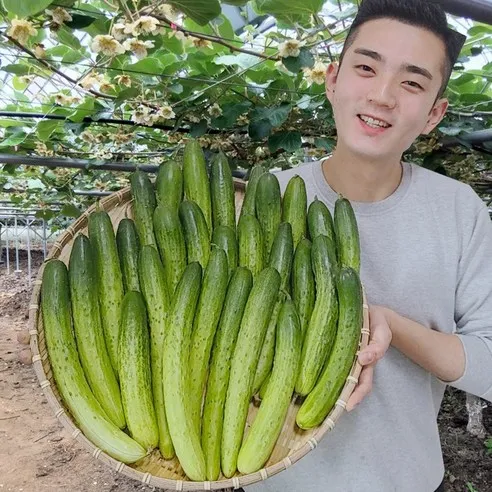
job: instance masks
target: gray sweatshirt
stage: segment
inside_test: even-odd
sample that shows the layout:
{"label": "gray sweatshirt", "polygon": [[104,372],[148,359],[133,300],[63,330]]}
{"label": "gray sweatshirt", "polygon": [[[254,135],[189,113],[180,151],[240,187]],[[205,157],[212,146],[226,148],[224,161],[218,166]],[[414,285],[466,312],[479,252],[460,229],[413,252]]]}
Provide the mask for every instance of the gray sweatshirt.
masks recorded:
{"label": "gray sweatshirt", "polygon": [[[397,190],[384,200],[370,203],[353,202],[360,232],[361,250],[361,276],[369,304],[383,305],[431,329],[458,334],[466,352],[466,367],[464,375],[449,385],[492,401],[492,225],[485,204],[469,186],[413,164],[403,163],[403,178]],[[391,348],[376,366],[372,393],[353,411],[342,415],[334,430],[325,435],[318,447],[290,468],[260,483],[247,487],[245,492],[433,492],[443,479],[444,467],[436,421],[446,384],[412,362],[395,348]],[[337,196],[324,179],[319,161],[277,173],[283,192],[291,176],[299,174],[306,183],[309,203],[316,197],[326,203],[332,213]]]}

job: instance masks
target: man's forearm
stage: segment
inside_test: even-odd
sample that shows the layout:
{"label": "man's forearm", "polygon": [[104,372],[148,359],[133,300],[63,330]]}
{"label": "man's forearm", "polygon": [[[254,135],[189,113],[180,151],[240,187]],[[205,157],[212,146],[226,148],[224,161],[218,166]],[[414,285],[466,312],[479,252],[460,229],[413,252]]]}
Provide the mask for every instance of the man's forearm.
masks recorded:
{"label": "man's forearm", "polygon": [[389,310],[389,322],[392,333],[392,345],[414,362],[443,381],[450,382],[457,380],[463,375],[465,368],[465,355],[462,343],[456,335],[439,332],[428,328],[393,311]]}

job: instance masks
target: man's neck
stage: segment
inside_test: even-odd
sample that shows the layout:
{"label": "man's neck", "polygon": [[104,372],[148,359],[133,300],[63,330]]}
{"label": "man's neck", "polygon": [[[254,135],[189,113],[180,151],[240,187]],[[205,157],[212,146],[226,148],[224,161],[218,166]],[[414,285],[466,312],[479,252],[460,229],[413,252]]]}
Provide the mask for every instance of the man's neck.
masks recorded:
{"label": "man's neck", "polygon": [[402,168],[400,160],[384,161],[385,160],[371,161],[360,159],[355,156],[346,156],[340,151],[335,150],[333,156],[323,161],[322,166],[323,174],[326,181],[334,191],[342,195],[351,201],[364,202],[374,202],[382,200],[393,194],[400,184],[402,177]]}

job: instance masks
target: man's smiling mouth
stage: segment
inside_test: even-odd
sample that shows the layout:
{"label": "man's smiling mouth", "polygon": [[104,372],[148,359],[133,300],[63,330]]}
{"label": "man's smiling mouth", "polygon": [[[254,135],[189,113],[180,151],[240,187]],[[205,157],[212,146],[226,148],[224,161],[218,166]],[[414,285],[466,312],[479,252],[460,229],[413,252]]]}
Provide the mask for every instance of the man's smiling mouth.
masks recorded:
{"label": "man's smiling mouth", "polygon": [[360,119],[369,126],[373,128],[388,128],[393,126],[383,120],[381,120],[374,118],[373,117],[361,114],[358,114],[359,119]]}

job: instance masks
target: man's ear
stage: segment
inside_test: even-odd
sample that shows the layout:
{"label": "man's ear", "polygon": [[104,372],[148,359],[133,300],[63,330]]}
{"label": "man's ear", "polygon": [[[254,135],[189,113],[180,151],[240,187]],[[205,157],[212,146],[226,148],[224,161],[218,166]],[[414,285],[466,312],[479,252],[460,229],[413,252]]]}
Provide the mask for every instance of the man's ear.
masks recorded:
{"label": "man's ear", "polygon": [[428,135],[441,121],[445,115],[447,109],[449,104],[448,100],[446,98],[438,99],[429,113],[427,122],[422,132],[422,134]]}
{"label": "man's ear", "polygon": [[331,62],[328,66],[325,76],[325,88],[327,97],[331,104],[333,101],[333,97],[336,84],[339,67],[340,66],[336,63]]}

